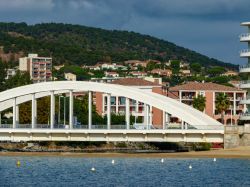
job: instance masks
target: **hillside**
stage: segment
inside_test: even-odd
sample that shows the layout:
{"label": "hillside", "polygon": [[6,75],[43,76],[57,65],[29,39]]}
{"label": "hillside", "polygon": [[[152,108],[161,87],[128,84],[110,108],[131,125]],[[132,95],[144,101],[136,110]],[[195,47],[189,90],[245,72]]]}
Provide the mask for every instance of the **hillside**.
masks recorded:
{"label": "hillside", "polygon": [[213,66],[221,66],[233,69],[237,69],[237,66],[229,63],[225,63],[212,58],[207,57],[196,52],[176,45],[167,41],[161,40],[154,37],[133,32],[112,30],[107,30],[77,25],[52,23],[48,23],[32,25],[28,25],[25,23],[0,23],[0,46],[2,50],[1,56],[8,56],[7,61],[15,61],[17,56],[21,54],[33,53],[37,53],[41,56],[53,56],[54,64],[60,64],[64,63],[80,65],[86,64],[91,65],[101,61],[122,62],[126,60],[136,59],[140,60],[153,59],[163,61],[171,59],[176,59],[185,61],[189,63],[193,62],[197,62],[206,67]]}

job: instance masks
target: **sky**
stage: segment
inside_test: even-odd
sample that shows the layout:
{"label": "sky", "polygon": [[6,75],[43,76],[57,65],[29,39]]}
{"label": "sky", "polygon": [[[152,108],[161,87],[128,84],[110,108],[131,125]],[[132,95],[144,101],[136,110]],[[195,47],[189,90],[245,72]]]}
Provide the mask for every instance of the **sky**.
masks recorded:
{"label": "sky", "polygon": [[250,21],[250,0],[0,0],[0,22],[25,22],[29,24],[33,24],[45,22],[57,22],[77,24],[107,29],[112,29],[133,31],[154,36],[201,53],[210,57],[236,64],[242,64],[246,63],[246,59],[240,59],[239,54],[239,50],[247,48],[247,44],[239,42],[239,34],[247,32],[247,28],[240,26],[240,22]]}

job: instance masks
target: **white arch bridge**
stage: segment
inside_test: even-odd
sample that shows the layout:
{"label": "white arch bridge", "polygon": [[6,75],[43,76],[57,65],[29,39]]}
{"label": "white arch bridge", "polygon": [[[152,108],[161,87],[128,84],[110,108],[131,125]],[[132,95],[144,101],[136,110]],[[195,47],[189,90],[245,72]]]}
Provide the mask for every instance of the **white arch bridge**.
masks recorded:
{"label": "white arch bridge", "polygon": [[[211,118],[203,113],[177,101],[162,95],[151,92],[146,92],[137,88],[133,88],[126,86],[102,83],[73,81],[60,81],[56,82],[39,83],[20,87],[8,90],[0,93],[0,112],[12,108],[13,117],[12,124],[0,123],[0,141],[128,141],[163,142],[223,142],[224,134],[224,128],[222,124]],[[100,126],[92,123],[92,113],[93,93],[107,93],[107,124]],[[75,92],[83,92],[88,94],[88,124],[84,125],[78,125],[74,123],[74,101],[73,97]],[[121,96],[126,98],[125,115],[126,123],[122,125],[112,125],[111,116],[111,96]],[[68,124],[57,124],[55,118],[55,95],[66,94],[69,96],[69,120]],[[50,96],[50,119],[48,124],[37,124],[37,98]],[[130,105],[130,100],[138,101],[143,104],[143,123],[139,124],[131,122],[130,117],[131,116]],[[31,124],[19,124],[19,105],[31,100]],[[154,115],[150,109],[152,107],[156,108],[162,111],[162,122],[157,126],[152,126],[152,116]],[[179,126],[169,120],[173,117],[178,117]]]}

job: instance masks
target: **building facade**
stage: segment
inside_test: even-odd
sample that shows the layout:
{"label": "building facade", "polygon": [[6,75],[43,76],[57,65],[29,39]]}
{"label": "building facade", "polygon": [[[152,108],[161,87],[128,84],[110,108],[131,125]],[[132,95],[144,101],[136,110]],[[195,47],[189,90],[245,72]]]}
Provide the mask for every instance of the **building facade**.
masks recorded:
{"label": "building facade", "polygon": [[[129,99],[129,101],[126,101],[126,99],[127,98],[116,95],[111,95],[111,113],[113,113],[117,115],[125,115],[126,109],[126,102],[129,102],[130,106],[129,110],[132,116],[134,116],[138,119],[140,118],[143,120],[145,108],[145,104],[140,102]],[[158,93],[159,94],[163,94],[163,92],[162,85],[158,84],[157,82],[153,82],[139,78],[124,78],[116,80],[115,80],[110,83],[113,84],[117,84],[141,89],[145,91],[145,93],[150,92]],[[96,105],[96,109],[99,114],[103,116],[106,115],[107,111],[107,99],[108,95],[103,93],[97,92],[95,96]],[[163,115],[162,111],[156,108],[152,107],[150,107],[149,118],[150,122],[154,127],[158,127],[162,126]]]}
{"label": "building facade", "polygon": [[239,70],[241,72],[239,73],[244,73],[248,75],[248,80],[242,81],[240,84],[240,88],[241,88],[247,91],[247,95],[241,102],[242,104],[246,104],[247,108],[245,113],[240,116],[240,120],[242,120],[246,122],[249,122],[250,120],[250,22],[245,22],[241,23],[242,26],[246,26],[248,28],[248,32],[240,35],[240,41],[242,42],[246,42],[248,46],[248,48],[241,51],[240,52],[240,57],[242,58],[246,58],[248,61],[246,65],[241,66]]}
{"label": "building facade", "polygon": [[69,81],[76,81],[77,80],[77,76],[75,74],[71,73],[64,73],[64,78]]}
{"label": "building facade", "polygon": [[245,110],[245,105],[241,103],[241,101],[246,95],[246,91],[242,90],[238,88],[221,85],[213,83],[205,83],[192,82],[184,84],[169,88],[168,95],[170,97],[179,100],[179,101],[188,105],[192,106],[194,98],[198,96],[199,95],[203,95],[206,99],[206,106],[204,112],[205,113],[211,117],[219,121],[221,121],[221,114],[216,110],[215,101],[216,101],[216,97],[219,93],[223,93],[227,95],[229,100],[230,100],[230,105],[229,109],[225,112],[225,119],[224,121],[225,125],[228,124],[237,124],[238,121],[240,116]]}
{"label": "building facade", "polygon": [[48,57],[38,57],[38,55],[36,54],[29,54],[28,57],[19,58],[19,70],[25,72],[29,72],[30,76],[33,81],[33,83],[44,82],[51,81],[52,79],[52,58]]}

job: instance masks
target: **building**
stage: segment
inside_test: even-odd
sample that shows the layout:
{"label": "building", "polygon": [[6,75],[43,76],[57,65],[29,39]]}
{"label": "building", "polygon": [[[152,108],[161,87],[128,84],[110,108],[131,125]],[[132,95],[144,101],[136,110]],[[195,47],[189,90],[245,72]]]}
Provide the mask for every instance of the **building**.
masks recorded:
{"label": "building", "polygon": [[5,79],[8,79],[14,76],[15,74],[16,76],[17,69],[13,68],[9,69],[8,68],[6,74],[7,74]]}
{"label": "building", "polygon": [[77,80],[77,76],[75,74],[71,73],[64,73],[64,78],[69,81],[76,81]]}
{"label": "building", "polygon": [[64,67],[64,65],[56,65],[58,66],[53,66],[56,71],[57,69],[57,71]]}
{"label": "building", "polygon": [[238,76],[239,74],[239,73],[235,71],[229,70],[230,71],[227,71],[221,75],[225,76]]}
{"label": "building", "polygon": [[242,26],[246,26],[248,28],[248,32],[240,35],[240,40],[241,42],[245,42],[248,44],[248,48],[241,51],[240,52],[240,57],[245,58],[248,60],[246,65],[241,66],[239,70],[240,73],[244,73],[248,75],[248,80],[244,81],[241,82],[240,87],[241,88],[247,91],[247,95],[241,102],[242,104],[246,104],[247,108],[246,112],[240,116],[240,120],[242,120],[249,123],[250,119],[250,79],[249,81],[250,73],[250,22],[245,22],[241,23]]}
{"label": "building", "polygon": [[206,106],[204,112],[211,117],[219,121],[221,120],[221,116],[216,109],[215,105],[216,95],[220,93],[223,93],[227,95],[230,101],[231,105],[229,109],[225,112],[225,124],[237,124],[240,114],[242,114],[243,113],[245,109],[245,105],[239,102],[245,97],[246,93],[247,92],[238,88],[221,85],[213,83],[206,83],[190,82],[185,84],[172,87],[169,88],[168,95],[169,97],[174,98],[185,104],[192,106],[193,102],[193,100],[198,94],[202,95],[207,98],[206,99]]}
{"label": "building", "polygon": [[117,77],[115,78],[119,77],[119,73],[115,72],[111,71],[113,72],[107,72],[106,70],[105,75],[107,77],[115,77],[113,78]]}
{"label": "building", "polygon": [[38,57],[38,55],[36,54],[29,54],[28,57],[19,58],[19,70],[22,72],[29,72],[30,76],[33,81],[33,83],[44,82],[53,80],[52,79],[52,58],[48,57]]}
{"label": "building", "polygon": [[[145,93],[149,92],[153,92],[161,94],[163,94],[163,90],[161,85],[155,82],[148,81],[141,78],[123,78],[121,79],[115,80],[110,83],[113,84],[117,84],[141,89],[145,91]],[[111,95],[111,112],[116,114],[125,115],[126,105],[126,98],[118,95]],[[104,93],[97,92],[96,95],[96,109],[99,114],[103,116],[106,115],[107,111],[107,94],[102,94]],[[130,109],[131,115],[136,117],[137,119],[141,118],[142,119],[144,115],[144,107],[145,107],[144,103],[142,103],[129,99],[130,105]],[[163,114],[161,110],[157,109],[158,108],[151,107],[150,110],[152,115],[150,115],[150,124],[154,125],[155,126],[161,126],[162,118]]]}
{"label": "building", "polygon": [[192,75],[190,70],[187,70],[183,69],[181,70],[180,71],[182,76],[191,76]]}
{"label": "building", "polygon": [[145,72],[137,71],[133,71],[129,73],[131,76],[138,77],[143,77],[147,76],[147,73]]}
{"label": "building", "polygon": [[170,77],[172,74],[172,70],[168,69],[153,69],[151,72],[151,74],[157,74],[158,75]]}

